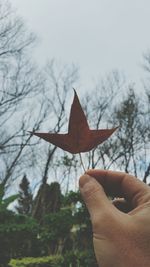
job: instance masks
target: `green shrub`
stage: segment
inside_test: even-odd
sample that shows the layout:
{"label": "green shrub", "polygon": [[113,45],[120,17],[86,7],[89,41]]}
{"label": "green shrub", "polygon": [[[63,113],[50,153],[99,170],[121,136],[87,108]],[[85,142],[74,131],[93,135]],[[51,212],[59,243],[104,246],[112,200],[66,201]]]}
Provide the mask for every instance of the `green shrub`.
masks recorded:
{"label": "green shrub", "polygon": [[37,258],[33,258],[31,257],[19,259],[12,259],[9,264],[10,267],[62,267],[63,261],[63,257],[60,255],[56,255],[54,256],[43,257]]}
{"label": "green shrub", "polygon": [[[38,226],[35,220],[29,217],[21,215],[17,215],[10,211],[6,210],[0,210],[0,266],[6,264],[5,265],[9,262],[11,258],[15,257],[16,258],[30,256],[35,256],[39,255],[38,245],[39,243],[37,239],[38,227]],[[41,247],[40,250],[41,252]]]}
{"label": "green shrub", "polygon": [[90,250],[88,251],[81,251],[83,252],[75,251],[71,251],[64,254],[66,255],[57,255],[45,257],[35,258],[34,258],[12,259],[9,264],[10,267],[98,267],[97,263],[96,262],[95,257],[93,253],[94,252]]}

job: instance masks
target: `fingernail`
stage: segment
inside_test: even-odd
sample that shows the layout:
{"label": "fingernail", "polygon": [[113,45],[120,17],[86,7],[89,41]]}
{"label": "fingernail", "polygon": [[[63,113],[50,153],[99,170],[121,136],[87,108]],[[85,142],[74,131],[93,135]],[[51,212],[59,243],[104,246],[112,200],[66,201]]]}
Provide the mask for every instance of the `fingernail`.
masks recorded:
{"label": "fingernail", "polygon": [[90,181],[91,181],[92,177],[86,174],[85,174],[81,176],[79,180],[79,185],[82,189],[85,185],[86,184]]}

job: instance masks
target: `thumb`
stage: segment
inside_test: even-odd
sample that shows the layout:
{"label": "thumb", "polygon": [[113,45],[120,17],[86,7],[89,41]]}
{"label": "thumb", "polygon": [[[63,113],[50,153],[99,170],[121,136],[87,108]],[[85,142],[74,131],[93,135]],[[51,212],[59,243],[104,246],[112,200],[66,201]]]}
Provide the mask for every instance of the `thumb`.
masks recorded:
{"label": "thumb", "polygon": [[106,195],[102,186],[98,183],[96,179],[86,174],[84,174],[84,175],[80,177],[79,183],[80,191],[91,217],[92,223],[93,224],[103,219],[109,219],[111,215],[112,214],[116,213],[116,209],[108,199]]}

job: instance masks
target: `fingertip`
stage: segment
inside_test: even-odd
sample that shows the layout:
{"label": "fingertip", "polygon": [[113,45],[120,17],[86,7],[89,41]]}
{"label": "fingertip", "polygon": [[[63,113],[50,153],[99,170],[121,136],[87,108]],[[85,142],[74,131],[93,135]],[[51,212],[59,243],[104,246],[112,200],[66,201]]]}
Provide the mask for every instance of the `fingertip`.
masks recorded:
{"label": "fingertip", "polygon": [[79,185],[82,189],[86,183],[87,184],[90,180],[91,182],[92,177],[89,175],[85,173],[85,174],[80,177],[79,180]]}
{"label": "fingertip", "polygon": [[93,169],[88,169],[84,172],[87,174],[95,170]]}
{"label": "fingertip", "polygon": [[98,222],[103,216],[101,215],[107,216],[109,215],[110,211],[114,210],[114,206],[112,205],[107,197],[101,184],[93,177],[87,174],[85,174],[81,176],[79,180],[80,191],[84,201],[90,214],[92,223],[93,223],[93,226],[97,220]]}

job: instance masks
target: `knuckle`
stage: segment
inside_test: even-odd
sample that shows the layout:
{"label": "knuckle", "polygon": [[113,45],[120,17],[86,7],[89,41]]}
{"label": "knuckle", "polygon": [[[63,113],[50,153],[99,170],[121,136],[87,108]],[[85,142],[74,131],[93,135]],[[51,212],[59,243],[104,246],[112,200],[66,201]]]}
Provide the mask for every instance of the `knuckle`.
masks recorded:
{"label": "knuckle", "polygon": [[101,231],[105,233],[106,235],[111,233],[112,235],[112,232],[117,231],[118,228],[122,227],[119,222],[120,221],[114,212],[110,209],[112,208],[104,207],[104,205],[102,209],[101,209],[96,213],[94,213],[91,219],[92,223],[92,227],[94,232],[97,232]]}
{"label": "knuckle", "polygon": [[112,228],[109,226],[113,225],[113,219],[107,211],[102,211],[104,212],[100,212],[93,217],[92,220],[92,224],[93,232],[95,233],[99,233],[97,232],[101,231],[106,234],[106,233],[110,232]]}

